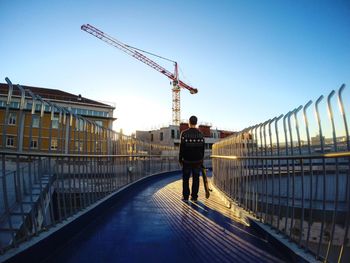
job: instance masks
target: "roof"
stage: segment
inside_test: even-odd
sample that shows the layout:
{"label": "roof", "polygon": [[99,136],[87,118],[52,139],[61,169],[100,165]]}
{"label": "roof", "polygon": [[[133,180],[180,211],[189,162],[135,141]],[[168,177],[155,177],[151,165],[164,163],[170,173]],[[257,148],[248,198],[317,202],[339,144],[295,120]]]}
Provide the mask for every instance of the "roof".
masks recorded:
{"label": "roof", "polygon": [[[38,95],[44,99],[59,101],[65,102],[69,102],[79,104],[88,104],[103,107],[111,108],[115,108],[113,106],[96,101],[83,97],[79,94],[80,95],[75,95],[67,92],[56,89],[52,89],[21,85],[25,90],[28,89],[32,91],[35,95]],[[7,97],[8,91],[8,84],[2,83],[0,83],[0,94],[2,95],[6,95]],[[13,94],[14,95],[20,96],[20,92],[18,88],[16,88],[16,85],[14,85]],[[30,94],[26,94],[27,97]]]}

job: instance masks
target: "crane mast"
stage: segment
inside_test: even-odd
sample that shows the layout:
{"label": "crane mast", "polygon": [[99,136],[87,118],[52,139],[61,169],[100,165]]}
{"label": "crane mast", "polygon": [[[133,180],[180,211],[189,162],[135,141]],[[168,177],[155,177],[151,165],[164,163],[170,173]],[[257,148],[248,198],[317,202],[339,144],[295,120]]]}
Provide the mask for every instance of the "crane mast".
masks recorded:
{"label": "crane mast", "polygon": [[151,67],[159,72],[163,74],[172,80],[172,123],[179,126],[181,118],[180,97],[180,92],[181,88],[187,89],[191,94],[195,94],[199,91],[197,89],[190,86],[183,82],[179,79],[178,68],[177,62],[173,61],[174,65],[174,73],[172,73],[149,58],[136,50],[140,49],[137,49],[125,44],[89,24],[85,24],[81,26],[82,30],[117,48],[121,50],[129,55]]}

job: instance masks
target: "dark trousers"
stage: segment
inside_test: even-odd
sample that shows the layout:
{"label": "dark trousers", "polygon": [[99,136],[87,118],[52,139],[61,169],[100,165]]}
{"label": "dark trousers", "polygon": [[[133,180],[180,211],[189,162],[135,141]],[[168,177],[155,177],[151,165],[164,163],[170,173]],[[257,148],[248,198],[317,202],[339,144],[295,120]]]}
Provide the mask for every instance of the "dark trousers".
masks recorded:
{"label": "dark trousers", "polygon": [[192,173],[192,180],[193,178],[192,184],[191,195],[193,199],[197,199],[198,197],[199,185],[200,167],[197,166],[199,165],[194,166],[192,165],[184,164],[183,167],[183,197],[186,199],[188,199],[190,194],[189,183],[189,179]]}

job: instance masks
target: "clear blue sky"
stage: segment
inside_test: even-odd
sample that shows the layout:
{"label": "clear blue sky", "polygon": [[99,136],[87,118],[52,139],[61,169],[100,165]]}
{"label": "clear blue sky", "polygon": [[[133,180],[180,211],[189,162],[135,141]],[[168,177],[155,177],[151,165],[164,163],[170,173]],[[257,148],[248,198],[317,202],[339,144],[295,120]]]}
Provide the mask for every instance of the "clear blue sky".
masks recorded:
{"label": "clear blue sky", "polygon": [[[80,30],[82,24],[89,23],[127,44],[176,60],[181,68],[181,80],[199,89],[199,94],[192,95],[184,89],[181,93],[182,120],[193,114],[197,115],[200,121],[212,123],[214,127],[239,130],[288,111],[322,94],[326,95],[333,89],[338,89],[343,82],[350,86],[350,0],[310,1],[292,0],[266,1],[196,1],[192,0],[176,1],[62,1],[20,1],[0,0],[0,82],[7,76],[15,83],[63,90],[99,101],[115,103],[116,129],[124,128],[127,133],[137,129],[144,129],[171,122],[171,87],[166,77],[117,49]],[[172,72],[173,64],[164,61],[154,60]]]}

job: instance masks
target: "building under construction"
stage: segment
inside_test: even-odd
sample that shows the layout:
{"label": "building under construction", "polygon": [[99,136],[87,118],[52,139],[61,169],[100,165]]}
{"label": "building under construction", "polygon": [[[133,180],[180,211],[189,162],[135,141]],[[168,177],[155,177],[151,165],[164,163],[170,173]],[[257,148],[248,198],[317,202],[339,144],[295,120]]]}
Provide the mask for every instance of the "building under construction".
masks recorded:
{"label": "building under construction", "polygon": [[[161,127],[161,128],[148,131],[136,131],[136,138],[142,140],[146,142],[151,142],[163,145],[170,146],[179,146],[180,142],[180,135],[182,131],[188,129],[189,125],[185,122],[181,122],[180,125],[172,125]],[[210,150],[213,144],[221,139],[236,133],[235,132],[216,129],[212,129],[210,124],[204,123],[198,125],[198,129],[203,133],[205,140],[205,149]]]}

